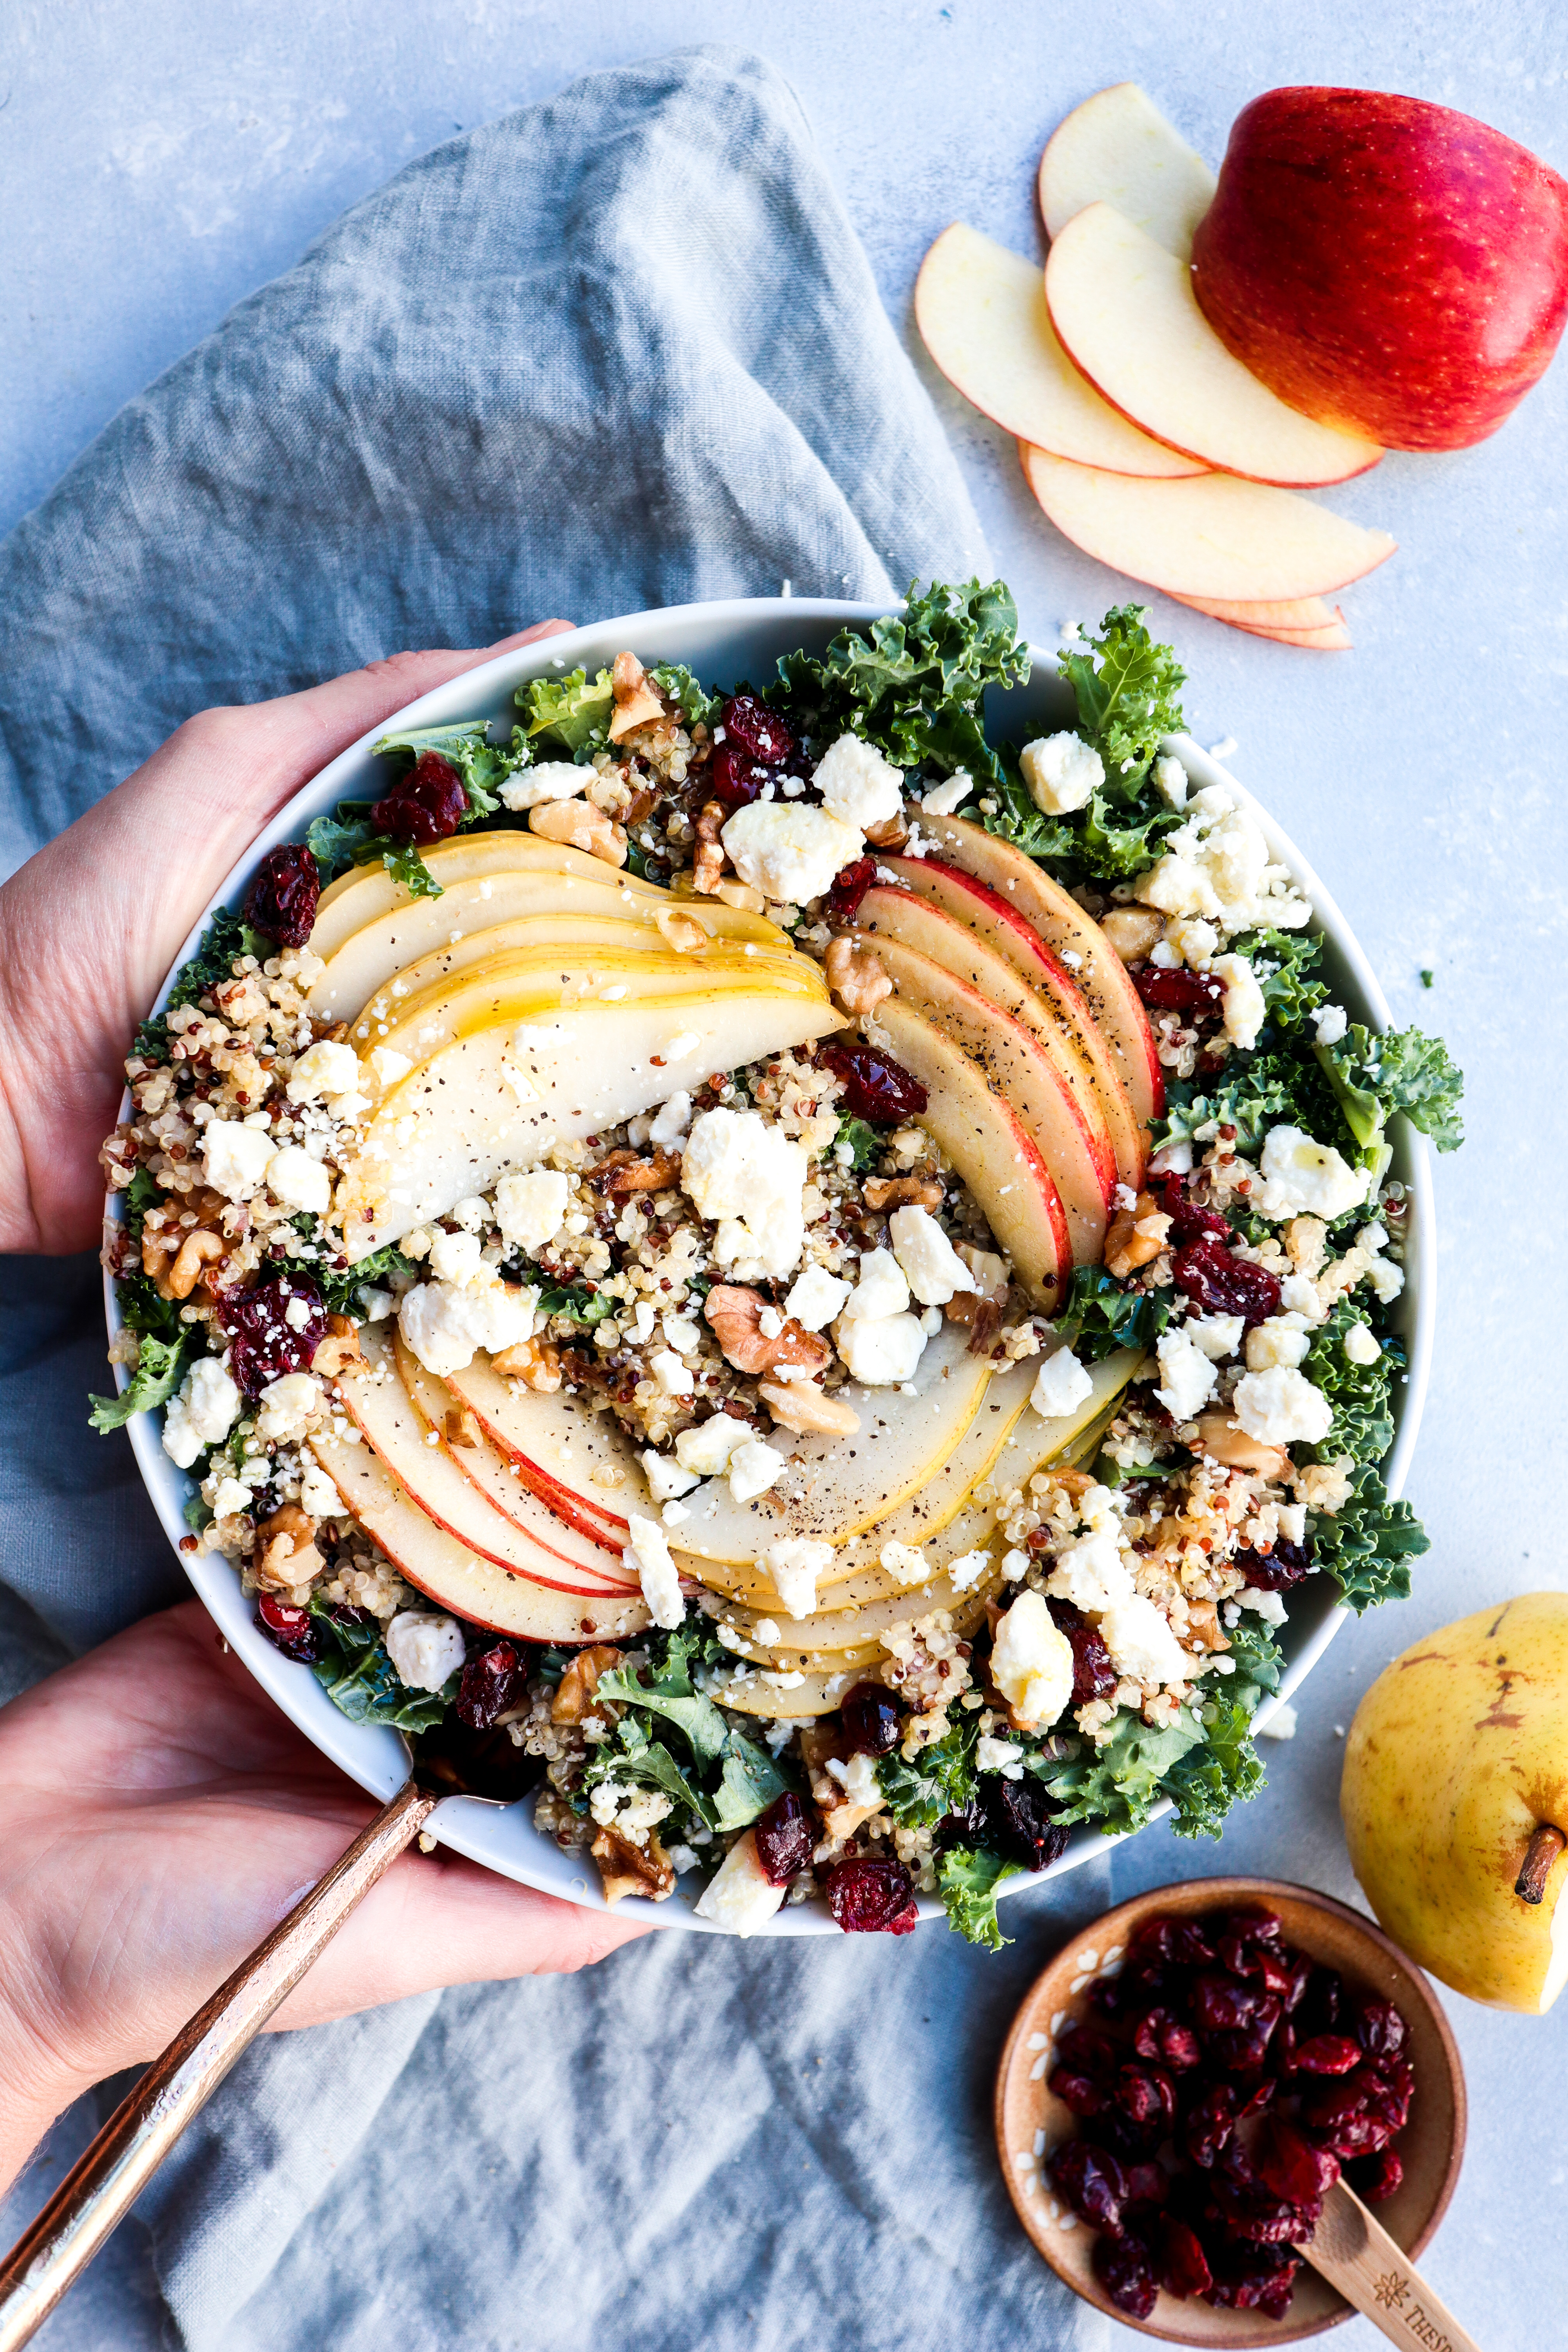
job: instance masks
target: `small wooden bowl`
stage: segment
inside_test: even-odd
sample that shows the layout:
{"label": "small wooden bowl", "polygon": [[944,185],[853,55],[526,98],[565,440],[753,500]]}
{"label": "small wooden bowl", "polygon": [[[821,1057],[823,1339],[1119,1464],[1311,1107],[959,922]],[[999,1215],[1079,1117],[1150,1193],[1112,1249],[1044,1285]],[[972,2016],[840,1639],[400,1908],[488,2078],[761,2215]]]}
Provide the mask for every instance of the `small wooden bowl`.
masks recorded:
{"label": "small wooden bowl", "polygon": [[1208,2347],[1292,2343],[1351,2318],[1352,2308],[1304,2262],[1287,2316],[1279,2322],[1253,2310],[1225,2309],[1162,2293],[1149,2320],[1133,2320],[1109,2300],[1090,2267],[1094,2234],[1052,2196],[1043,2170],[1047,2154],[1078,2129],[1076,2118],[1046,2087],[1056,2042],[1066,2021],[1088,2013],[1088,1987],[1151,1915],[1187,1916],[1252,1904],[1265,1904],[1280,1916],[1285,1941],[1340,1972],[1358,1989],[1391,2000],[1405,2020],[1415,2083],[1410,2122],[1393,2142],[1405,2167],[1401,2189],[1373,2210],[1384,2226],[1414,2261],[1431,2239],[1453,2193],[1463,2155],[1468,2103],[1459,2057],[1449,2025],[1426,1977],[1373,1924],[1331,1898],[1303,1887],[1251,1877],[1217,1877],[1156,1888],[1110,1911],[1073,1938],[1033,1985],[1015,2020],[1000,2063],[994,2109],[998,2148],[1005,2182],[1024,2228],[1054,2270],[1082,2298],[1122,2325],[1169,2342]]}

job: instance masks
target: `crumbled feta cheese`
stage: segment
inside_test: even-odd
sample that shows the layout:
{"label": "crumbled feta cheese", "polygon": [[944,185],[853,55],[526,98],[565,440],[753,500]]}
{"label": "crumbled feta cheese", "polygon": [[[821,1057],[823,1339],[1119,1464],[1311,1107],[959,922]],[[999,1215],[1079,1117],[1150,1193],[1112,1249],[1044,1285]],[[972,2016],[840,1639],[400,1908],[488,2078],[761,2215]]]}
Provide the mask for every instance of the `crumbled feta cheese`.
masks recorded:
{"label": "crumbled feta cheese", "polygon": [[766,1304],[758,1312],[758,1329],[762,1339],[770,1339],[778,1338],[784,1329],[784,1320],[777,1309]]}
{"label": "crumbled feta cheese", "polygon": [[1035,1412],[1048,1419],[1059,1418],[1073,1412],[1092,1394],[1093,1383],[1090,1376],[1068,1347],[1061,1347],[1044,1361],[1034,1383],[1029,1401]]}
{"label": "crumbled feta cheese", "polygon": [[1268,1013],[1264,996],[1250,963],[1242,955],[1227,954],[1215,959],[1210,969],[1224,983],[1223,1025],[1226,1036],[1238,1050],[1252,1050]]}
{"label": "crumbled feta cheese", "polygon": [[720,1412],[700,1424],[679,1431],[675,1441],[675,1454],[681,1466],[701,1478],[720,1475],[728,1468],[732,1454],[747,1441],[751,1433],[746,1423]]}
{"label": "crumbled feta cheese", "polygon": [[760,1440],[749,1437],[729,1456],[728,1472],[731,1495],[737,1503],[744,1503],[767,1491],[781,1475],[785,1465],[784,1458],[777,1450]]}
{"label": "crumbled feta cheese", "polygon": [[307,1465],[301,1476],[300,1500],[301,1507],[314,1517],[340,1517],[345,1511],[342,1497],[334,1483],[321,1467],[312,1462]]}
{"label": "crumbled feta cheese", "polygon": [[1044,1597],[1026,1590],[1016,1597],[996,1624],[991,1659],[991,1679],[1007,1701],[1015,1726],[1026,1730],[1042,1730],[1055,1722],[1070,1701],[1075,1671],[1071,1645],[1054,1622]]}
{"label": "crumbled feta cheese", "polygon": [[492,1278],[457,1286],[438,1280],[412,1287],[404,1296],[397,1317],[402,1336],[426,1370],[439,1379],[468,1366],[478,1348],[498,1353],[533,1336],[537,1289],[511,1286]]}
{"label": "crumbled feta cheese", "polygon": [[879,1555],[879,1566],[907,1588],[927,1581],[930,1572],[923,1552],[918,1548],[891,1540],[882,1546]]}
{"label": "crumbled feta cheese", "polygon": [[1189,782],[1187,772],[1180,760],[1174,754],[1163,754],[1153,763],[1152,775],[1155,787],[1169,807],[1178,810],[1184,808],[1186,803]]}
{"label": "crumbled feta cheese", "polygon": [[1032,1558],[1028,1550],[1014,1548],[1005,1552],[1001,1563],[1002,1573],[1008,1581],[1016,1582],[1026,1574],[1032,1564]]}
{"label": "crumbled feta cheese", "polygon": [[1149,1161],[1149,1174],[1156,1176],[1170,1174],[1190,1174],[1194,1162],[1193,1146],[1190,1139],[1184,1139],[1163,1146]]}
{"label": "crumbled feta cheese", "polygon": [[1305,1324],[1316,1324],[1325,1319],[1323,1308],[1315,1285],[1311,1279],[1302,1275],[1297,1274],[1285,1277],[1281,1285],[1281,1307],[1288,1312],[1301,1316]]}
{"label": "crumbled feta cheese", "polygon": [[773,1885],[768,1879],[757,1857],[754,1831],[748,1829],[731,1848],[694,1906],[695,1915],[743,1939],[757,1932],[781,1908],[788,1885]]}
{"label": "crumbled feta cheese", "polygon": [[882,1319],[903,1313],[910,1305],[910,1286],[902,1267],[892,1253],[879,1247],[863,1255],[859,1262],[858,1281],[839,1319],[843,1322]]}
{"label": "crumbled feta cheese", "polygon": [[822,1573],[832,1562],[835,1548],[826,1541],[799,1538],[783,1539],[768,1549],[761,1562],[790,1619],[805,1619],[815,1612],[817,1603],[817,1583]]}
{"label": "crumbled feta cheese", "polygon": [[685,1615],[685,1603],[679,1590],[679,1579],[662,1528],[655,1521],[633,1513],[628,1517],[628,1535],[625,1555],[637,1572],[654,1625],[671,1631],[681,1624]]}
{"label": "crumbled feta cheese", "polygon": [[1405,1271],[1400,1265],[1377,1258],[1368,1267],[1365,1278],[1380,1304],[1391,1304],[1401,1293],[1405,1286]]}
{"label": "crumbled feta cheese", "polygon": [[481,1244],[477,1234],[467,1231],[451,1233],[442,1229],[434,1235],[428,1259],[429,1270],[437,1279],[461,1286],[470,1283],[479,1273],[481,1262]]}
{"label": "crumbled feta cheese", "polygon": [[1264,1144],[1259,1165],[1264,1181],[1253,1195],[1252,1204],[1264,1217],[1278,1221],[1306,1211],[1331,1223],[1365,1200],[1371,1180],[1367,1169],[1352,1169],[1335,1148],[1322,1145],[1297,1128],[1282,1125],[1270,1130]]}
{"label": "crumbled feta cheese", "polygon": [[858,1751],[846,1762],[837,1759],[829,1759],[826,1765],[827,1774],[838,1782],[848,1803],[863,1810],[881,1808],[882,1799],[874,1759],[870,1756]]}
{"label": "crumbled feta cheese", "polygon": [[1019,757],[1020,771],[1034,804],[1045,814],[1063,814],[1081,809],[1105,781],[1105,770],[1100,755],[1075,732],[1065,730],[1050,737],[1037,739],[1025,746]]}
{"label": "crumbled feta cheese", "polygon": [[649,1368],[661,1392],[668,1396],[680,1396],[692,1394],[695,1383],[693,1371],[674,1349],[665,1349],[654,1352],[648,1359]]}
{"label": "crumbled feta cheese", "polygon": [[863,846],[862,834],[817,805],[755,802],[734,812],[721,830],[721,838],[741,878],[773,901],[800,905],[825,894],[842,867],[858,858]]}
{"label": "crumbled feta cheese", "polygon": [[415,1065],[410,1058],[394,1049],[378,1045],[370,1052],[368,1058],[370,1071],[382,1089],[389,1089],[408,1074]]}
{"label": "crumbled feta cheese", "polygon": [[320,1416],[326,1400],[322,1383],[309,1372],[297,1372],[284,1375],[265,1387],[260,1392],[260,1408],[257,1419],[257,1433],[264,1439],[283,1444],[301,1437]]}
{"label": "crumbled feta cheese", "polygon": [[1131,1575],[1122,1557],[1114,1527],[1100,1527],[1058,1552],[1046,1584],[1048,1594],[1090,1612],[1101,1611],[1133,1591]]}
{"label": "crumbled feta cheese", "polygon": [[660,1107],[651,1120],[647,1131],[647,1140],[659,1147],[669,1145],[685,1136],[690,1125],[692,1107],[690,1093],[682,1090],[675,1093]]}
{"label": "crumbled feta cheese", "polygon": [[324,1214],[331,1202],[331,1178],[323,1162],[303,1149],[290,1146],[274,1152],[266,1166],[266,1185],[276,1200],[285,1206],[321,1216]]}
{"label": "crumbled feta cheese", "polygon": [[1235,1353],[1242,1343],[1245,1328],[1244,1318],[1237,1315],[1205,1315],[1197,1318],[1191,1318],[1181,1327],[1191,1341],[1214,1361],[1220,1361]]}
{"label": "crumbled feta cheese", "polygon": [[736,1112],[721,1108],[703,1113],[693,1124],[683,1152],[681,1184],[700,1215],[719,1223],[713,1247],[714,1259],[743,1280],[787,1275],[798,1264],[805,1238],[802,1198],[808,1162],[805,1150],[754,1111]]}
{"label": "crumbled feta cheese", "polygon": [[1248,1371],[1260,1372],[1277,1366],[1299,1367],[1310,1346],[1310,1335],[1301,1317],[1290,1313],[1270,1317],[1247,1331],[1245,1346],[1245,1359]]}
{"label": "crumbled feta cheese", "polygon": [[1215,1363],[1181,1326],[1166,1330],[1157,1341],[1156,1353],[1163,1383],[1153,1393],[1178,1423],[1192,1422],[1215,1392],[1217,1378]]}
{"label": "crumbled feta cheese", "polygon": [[847,1312],[834,1328],[839,1353],[853,1378],[867,1386],[898,1386],[912,1380],[927,1340],[920,1318],[909,1312],[873,1319],[849,1318]]}
{"label": "crumbled feta cheese", "polygon": [[1295,889],[1286,868],[1269,862],[1267,842],[1260,827],[1223,786],[1202,791],[1191,800],[1186,822],[1166,837],[1165,853],[1134,885],[1134,898],[1167,915],[1196,915],[1218,924],[1227,934],[1267,926],[1288,929],[1302,928],[1311,917],[1310,905]]}
{"label": "crumbled feta cheese", "polygon": [[990,1552],[982,1547],[963,1552],[948,1564],[946,1574],[954,1591],[962,1593],[970,1590],[990,1570],[994,1563]]}
{"label": "crumbled feta cheese", "polygon": [[1347,1033],[1349,1025],[1349,1016],[1343,1007],[1330,1004],[1319,1007],[1314,1015],[1316,1042],[1329,1047],[1342,1041]]}
{"label": "crumbled feta cheese", "polygon": [[366,1319],[373,1324],[386,1320],[395,1312],[397,1302],[395,1293],[368,1284],[359,1288],[358,1297]]}
{"label": "crumbled feta cheese", "polygon": [[1286,1445],[1295,1442],[1320,1444],[1327,1435],[1333,1418],[1331,1402],[1298,1370],[1284,1364],[1247,1373],[1237,1386],[1232,1407],[1236,1421],[1247,1434],[1265,1444]]}
{"label": "crumbled feta cheese", "polygon": [[796,1278],[784,1301],[784,1314],[811,1332],[819,1332],[835,1318],[850,1296],[851,1284],[834,1276],[818,1264],[808,1265]]}
{"label": "crumbled feta cheese", "polygon": [[384,1635],[388,1656],[402,1683],[407,1687],[435,1692],[443,1689],[449,1678],[462,1668],[467,1650],[459,1622],[449,1615],[406,1609],[393,1617]]}
{"label": "crumbled feta cheese", "polygon": [[1294,1738],[1298,1727],[1299,1717],[1297,1709],[1289,1702],[1280,1702],[1267,1721],[1257,1726],[1257,1736],[1272,1739],[1288,1740]]}
{"label": "crumbled feta cheese", "polygon": [[930,790],[921,800],[921,808],[931,816],[944,816],[954,813],[974,790],[974,779],[966,770],[957,769],[949,779]]}
{"label": "crumbled feta cheese", "polygon": [[923,1206],[905,1205],[894,1211],[889,1222],[893,1254],[915,1299],[927,1307],[946,1305],[957,1292],[973,1293],[975,1280],[934,1218]]}
{"label": "crumbled feta cheese", "polygon": [[254,1127],[214,1118],[202,1131],[204,1174],[208,1184],[228,1201],[249,1201],[259,1187],[276,1149],[265,1127]]}
{"label": "crumbled feta cheese", "polygon": [[220,1519],[250,1512],[255,1496],[249,1487],[230,1475],[220,1479],[211,1497],[211,1508],[215,1517]]}
{"label": "crumbled feta cheese", "polygon": [[1180,1647],[1165,1618],[1152,1601],[1135,1591],[1116,1601],[1100,1620],[1100,1629],[1118,1672],[1144,1685],[1162,1685],[1188,1680],[1194,1670],[1194,1663]]}
{"label": "crumbled feta cheese", "polygon": [[570,1190],[569,1178],[561,1171],[542,1169],[503,1178],[495,1189],[496,1217],[503,1239],[526,1255],[531,1255],[558,1234],[566,1213]]}
{"label": "crumbled feta cheese", "polygon": [[547,803],[573,798],[584,791],[584,771],[571,761],[542,761],[510,777],[498,788],[503,804],[514,812],[527,811]]}
{"label": "crumbled feta cheese", "polygon": [[896,817],[901,810],[903,777],[878,748],[851,733],[845,733],[831,745],[814,768],[812,781],[819,792],[824,807],[845,826],[864,833]]}
{"label": "crumbled feta cheese", "polygon": [[1021,1777],[1021,1760],[1026,1751],[1018,1743],[1000,1738],[989,1734],[983,1734],[977,1740],[975,1751],[975,1766],[980,1772],[1001,1772],[1005,1778],[1016,1779]]}
{"label": "crumbled feta cheese", "polygon": [[640,1456],[653,1502],[661,1504],[688,1493],[700,1483],[696,1474],[682,1466],[676,1458],[660,1454],[651,1447],[643,1451]]}
{"label": "crumbled feta cheese", "polygon": [[1276,1628],[1287,1622],[1287,1610],[1283,1595],[1276,1591],[1247,1586],[1241,1589],[1235,1596],[1237,1605],[1257,1614],[1268,1624]]}

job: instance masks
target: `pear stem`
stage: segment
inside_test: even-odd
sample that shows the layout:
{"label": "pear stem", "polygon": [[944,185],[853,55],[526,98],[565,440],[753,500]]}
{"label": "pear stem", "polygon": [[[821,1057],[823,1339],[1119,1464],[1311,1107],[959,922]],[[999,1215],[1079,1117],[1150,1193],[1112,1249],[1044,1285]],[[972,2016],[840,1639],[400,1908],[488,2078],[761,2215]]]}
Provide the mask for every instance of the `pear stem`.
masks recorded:
{"label": "pear stem", "polygon": [[1533,1906],[1542,1901],[1549,1874],[1556,1859],[1568,1844],[1568,1838],[1553,1825],[1543,1822],[1537,1825],[1531,1835],[1523,1864],[1515,1885],[1516,1895]]}

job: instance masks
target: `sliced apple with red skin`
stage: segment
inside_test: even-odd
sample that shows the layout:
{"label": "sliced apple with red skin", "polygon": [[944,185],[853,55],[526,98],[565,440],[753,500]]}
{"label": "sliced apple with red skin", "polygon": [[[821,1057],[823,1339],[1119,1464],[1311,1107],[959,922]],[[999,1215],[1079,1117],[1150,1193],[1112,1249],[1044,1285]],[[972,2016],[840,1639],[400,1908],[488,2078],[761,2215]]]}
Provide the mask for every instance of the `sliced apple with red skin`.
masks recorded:
{"label": "sliced apple with red skin", "polygon": [[[920,895],[916,888],[877,884],[862,897],[857,919],[860,928],[873,935],[879,953],[883,939],[893,938],[937,963],[1028,1030],[1072,1092],[1090,1142],[1107,1202],[1118,1181],[1138,1185],[1143,1168],[1143,1137],[1129,1097],[1076,985],[1033,930],[1008,907],[973,877],[939,863],[928,878],[932,895]],[[1005,923],[1017,935],[1018,961],[1011,961],[969,924]],[[921,874],[931,861],[910,860],[905,870]]]}
{"label": "sliced apple with red skin", "polygon": [[1184,259],[1191,253],[1194,233],[1213,202],[1216,184],[1213,172],[1178,135],[1137,83],[1124,82],[1093,95],[1066,118],[1046,146],[1038,171],[1038,200],[1047,236],[1054,240],[1076,215],[1098,201],[1110,203],[1174,256]]}
{"label": "sliced apple with red skin", "polygon": [[535,1497],[531,1527],[506,1514],[465,1476],[446,1442],[427,1443],[432,1433],[398,1376],[394,1348],[380,1326],[365,1325],[362,1331],[363,1363],[347,1367],[338,1379],[338,1394],[365,1441],[432,1523],[495,1565],[557,1591],[576,1594],[625,1593],[629,1584],[614,1556],[557,1519]]}
{"label": "sliced apple with red skin", "polygon": [[895,996],[878,1005],[876,1017],[894,1055],[925,1087],[928,1099],[918,1123],[930,1132],[966,1183],[1033,1306],[1047,1311],[1060,1306],[1072,1268],[1071,1243],[1065,1209],[1045,1158],[1010,1104],[993,1092],[984,1074],[939,1027]]}
{"label": "sliced apple with red skin", "polygon": [[843,1024],[819,978],[815,986],[795,993],[739,987],[706,995],[686,994],[574,1005],[499,1024],[459,1037],[387,1091],[365,1125],[357,1154],[340,1181],[336,1202],[351,1265],[475,1193],[488,1192],[501,1175],[534,1166],[557,1142],[593,1136],[722,1072],[822,1036]]}
{"label": "sliced apple with red skin", "polygon": [[943,858],[986,885],[1029,923],[1059,961],[1068,966],[1121,1076],[1140,1121],[1147,1123],[1163,1109],[1163,1078],[1147,1015],[1124,964],[1098,925],[1058,884],[1021,850],[963,817],[922,817],[922,830],[942,844]]}
{"label": "sliced apple with red skin", "polygon": [[[668,894],[656,886],[568,845],[551,842],[518,827],[463,835],[421,849],[421,857],[443,891],[452,883],[518,872],[576,876],[585,881],[612,882],[638,902],[668,903]],[[358,930],[388,913],[414,904],[413,895],[382,866],[353,867],[321,893],[309,945],[314,953],[329,959]]]}
{"label": "sliced apple with red skin", "polygon": [[1263,639],[1303,649],[1325,652],[1352,649],[1352,644],[1348,629],[1341,623],[1322,631],[1300,631],[1237,624],[1244,632]]}
{"label": "sliced apple with red skin", "polygon": [[959,222],[944,231],[926,255],[913,296],[916,321],[931,360],[956,390],[1004,429],[1077,462],[1157,478],[1204,471],[1201,462],[1183,457],[1141,433],[1101,399],[1066,356],[1051,323],[1041,268]]}
{"label": "sliced apple with red skin", "polygon": [[1306,418],[1266,388],[1226,348],[1196,305],[1189,268],[1109,205],[1097,202],[1075,216],[1053,241],[1044,274],[1052,322],[1068,357],[1106,401],[1142,432],[1205,465],[1260,482],[1300,488],[1331,485],[1366,472],[1384,454],[1376,444]]}
{"label": "sliced apple with red skin", "polygon": [[1342,612],[1317,596],[1289,600],[1260,601],[1247,603],[1172,593],[1173,601],[1243,628],[1279,629],[1294,633],[1325,634],[1344,624]]}
{"label": "sliced apple with red skin", "polygon": [[348,1511],[387,1556],[406,1581],[437,1605],[471,1623],[530,1642],[562,1646],[625,1638],[647,1629],[651,1619],[644,1601],[563,1592],[505,1570],[440,1528],[412,1501],[396,1478],[367,1444],[351,1444],[329,1434],[310,1439],[310,1451],[334,1484]]}
{"label": "sliced apple with red skin", "polygon": [[875,955],[891,979],[900,1000],[933,1022],[964,1051],[993,1087],[1001,1093],[1036,1143],[1050,1171],[1066,1213],[1074,1265],[1098,1264],[1102,1253],[1115,1177],[1095,1152],[1092,1137],[1071,1092],[1045,1052],[1024,1024],[941,965],[889,935],[852,934]]}
{"label": "sliced apple with red skin", "polygon": [[487,1435],[523,1483],[556,1510],[566,1509],[586,1527],[601,1527],[614,1542],[624,1542],[629,1528],[625,1510],[616,1511],[616,1502],[632,1496],[632,1509],[647,1509],[637,1449],[612,1413],[590,1412],[570,1391],[537,1391],[506,1381],[481,1351],[466,1368],[447,1376],[446,1384],[459,1402],[472,1411]]}
{"label": "sliced apple with red skin", "polygon": [[1063,463],[1044,451],[1021,444],[1020,454],[1028,485],[1049,520],[1076,546],[1111,568],[1175,596],[1246,602],[1322,596],[1363,576],[1394,553],[1396,542],[1384,532],[1362,528],[1291,492],[1213,472],[1191,480],[1152,482]]}
{"label": "sliced apple with red skin", "polygon": [[782,951],[790,945],[787,935],[763,918],[712,900],[655,899],[625,888],[607,866],[603,882],[550,870],[510,870],[448,883],[438,898],[415,898],[356,929],[333,954],[308,995],[313,1013],[333,1020],[354,1019],[374,994],[437,954],[450,958],[453,971],[497,950],[496,929],[510,923],[573,924],[587,919],[616,919],[642,930],[679,923],[689,937],[690,921],[710,936]]}

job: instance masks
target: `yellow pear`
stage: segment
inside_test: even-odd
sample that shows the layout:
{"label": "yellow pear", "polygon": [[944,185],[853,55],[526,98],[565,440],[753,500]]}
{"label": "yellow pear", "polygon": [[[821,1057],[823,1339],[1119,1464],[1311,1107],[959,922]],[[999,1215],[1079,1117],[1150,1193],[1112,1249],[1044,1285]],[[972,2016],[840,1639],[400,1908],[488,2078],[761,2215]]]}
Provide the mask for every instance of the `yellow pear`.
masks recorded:
{"label": "yellow pear", "polygon": [[1390,1665],[1366,1693],[1351,1728],[1342,1786],[1342,1811],[1353,1869],[1376,1916],[1388,1934],[1434,1976],[1475,2000],[1539,2014],[1550,2007],[1568,1976],[1568,1904],[1559,1905],[1568,1880],[1563,1832],[1568,1826],[1568,1594],[1541,1591],[1497,1603],[1422,1639]]}

